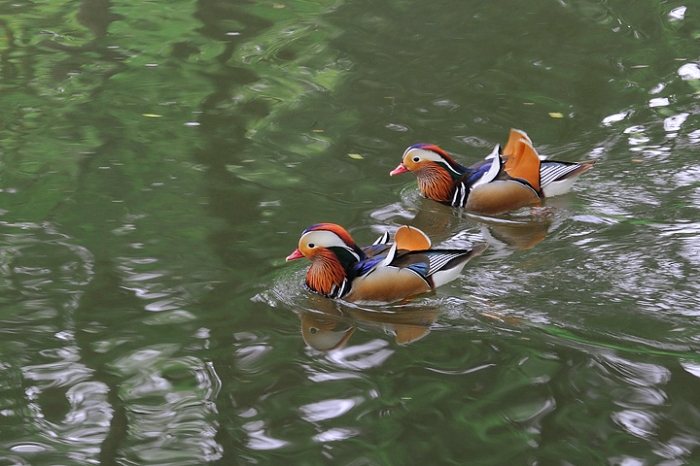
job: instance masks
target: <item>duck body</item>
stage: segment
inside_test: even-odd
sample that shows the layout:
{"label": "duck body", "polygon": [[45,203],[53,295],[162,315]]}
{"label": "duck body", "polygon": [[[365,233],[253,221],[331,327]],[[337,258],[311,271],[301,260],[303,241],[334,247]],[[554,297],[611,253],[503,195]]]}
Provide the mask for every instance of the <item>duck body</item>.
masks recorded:
{"label": "duck body", "polygon": [[400,227],[395,234],[394,243],[388,243],[388,237],[384,236],[372,245],[361,249],[343,228],[335,224],[324,223],[311,226],[303,232],[297,249],[287,257],[287,261],[305,257],[312,262],[306,275],[305,286],[311,291],[329,298],[336,298],[359,303],[387,303],[397,301],[430,291],[453,280],[459,275],[469,259],[479,254],[486,248],[485,244],[469,249],[431,249],[430,239],[420,230],[406,226]]}
{"label": "duck body", "polygon": [[464,208],[477,214],[496,215],[539,202],[544,198],[562,194],[570,190],[577,177],[592,167],[594,162],[570,162],[550,161],[538,155],[526,133],[519,130],[511,130],[508,142],[502,151],[499,145],[483,160],[469,167],[461,165],[438,146],[431,144],[418,144],[411,146],[404,152],[401,163],[391,172],[392,176],[411,171],[416,175],[421,194],[430,199],[456,207]]}

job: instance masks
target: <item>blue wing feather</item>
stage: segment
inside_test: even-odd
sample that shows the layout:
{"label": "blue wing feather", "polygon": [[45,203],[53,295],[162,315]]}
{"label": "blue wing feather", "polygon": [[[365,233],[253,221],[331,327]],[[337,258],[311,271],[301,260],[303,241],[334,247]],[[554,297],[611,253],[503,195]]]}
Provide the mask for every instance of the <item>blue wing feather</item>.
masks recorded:
{"label": "blue wing feather", "polygon": [[413,264],[407,267],[409,269],[413,271],[421,276],[425,278],[427,275],[429,269],[428,264],[427,264],[423,262],[419,263]]}
{"label": "blue wing feather", "polygon": [[491,166],[491,162],[486,163],[480,162],[482,164],[473,168],[466,179],[466,185],[470,186],[476,182],[484,176],[489,170]]}
{"label": "blue wing feather", "polygon": [[357,263],[355,265],[353,269],[355,277],[363,276],[367,274],[372,271],[375,267],[385,259],[385,254],[380,256],[376,256]]}

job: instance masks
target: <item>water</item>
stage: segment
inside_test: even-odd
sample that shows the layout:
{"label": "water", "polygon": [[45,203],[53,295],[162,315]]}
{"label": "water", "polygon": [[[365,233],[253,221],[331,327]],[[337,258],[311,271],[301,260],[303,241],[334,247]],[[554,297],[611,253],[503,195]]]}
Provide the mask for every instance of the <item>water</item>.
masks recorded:
{"label": "water", "polygon": [[[697,168],[700,12],[695,4],[644,2],[471,2],[467,1],[237,2],[119,3],[88,1],[2,4],[0,175],[0,465],[91,464],[261,464],[700,465],[699,196],[700,172]],[[305,263],[284,263],[304,228],[321,220],[343,224],[361,244],[404,222],[422,228],[440,245],[461,246],[487,240],[490,249],[470,263],[457,281],[412,302],[375,307],[333,303],[307,293],[302,286]],[[560,160],[598,160],[568,194],[500,219],[479,218],[419,198],[413,176],[388,177],[407,145],[434,142],[469,164],[505,140],[511,126],[527,131],[539,151]]]}

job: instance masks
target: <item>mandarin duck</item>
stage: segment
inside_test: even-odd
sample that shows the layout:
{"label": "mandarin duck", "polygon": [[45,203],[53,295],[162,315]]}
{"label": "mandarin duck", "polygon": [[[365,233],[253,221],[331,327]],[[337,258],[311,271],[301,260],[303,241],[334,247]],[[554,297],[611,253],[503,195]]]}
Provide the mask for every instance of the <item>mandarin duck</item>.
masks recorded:
{"label": "mandarin duck", "polygon": [[457,162],[438,146],[430,144],[418,144],[411,146],[404,152],[402,162],[389,174],[393,176],[410,171],[416,175],[421,194],[430,199],[456,207],[462,207],[477,214],[496,215],[539,202],[543,198],[563,194],[569,190],[579,175],[589,170],[596,161],[574,162],[552,161],[538,155],[526,133],[512,128],[507,144],[502,151],[498,145],[486,159],[466,168]]}
{"label": "mandarin duck", "polygon": [[487,245],[481,244],[469,249],[431,249],[430,239],[420,230],[407,226],[400,227],[394,235],[394,243],[388,244],[388,234],[383,235],[374,244],[360,248],[346,230],[339,225],[328,223],[320,223],[303,230],[297,249],[287,257],[287,261],[305,257],[312,262],[306,275],[305,286],[311,291],[326,297],[343,299],[348,302],[369,303],[387,303],[397,301],[430,291],[453,280],[459,275],[469,259],[483,252]]}

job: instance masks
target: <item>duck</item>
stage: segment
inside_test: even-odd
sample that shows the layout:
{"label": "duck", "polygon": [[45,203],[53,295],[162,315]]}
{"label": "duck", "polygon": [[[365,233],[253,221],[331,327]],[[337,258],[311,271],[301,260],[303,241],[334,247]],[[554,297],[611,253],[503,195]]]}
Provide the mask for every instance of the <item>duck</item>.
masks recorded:
{"label": "duck", "polygon": [[341,299],[348,302],[366,304],[389,303],[408,299],[433,290],[456,279],[470,259],[486,250],[487,244],[478,244],[469,249],[431,249],[431,242],[427,235],[417,228],[406,225],[399,227],[394,235],[394,242],[390,244],[388,232],[372,244],[361,248],[343,227],[332,223],[320,223],[311,226],[302,232],[297,249],[287,257],[286,262],[306,257],[312,263],[306,274],[305,287],[310,291],[331,299]]}
{"label": "duck", "polygon": [[416,175],[421,195],[427,198],[481,215],[499,215],[526,206],[540,203],[542,199],[563,194],[569,191],[577,178],[591,168],[596,161],[568,162],[549,160],[538,154],[527,134],[523,130],[511,129],[506,146],[501,150],[500,144],[483,160],[469,167],[461,165],[437,145],[424,143],[412,145],[403,152],[402,161],[389,175],[394,176],[411,171]]}

